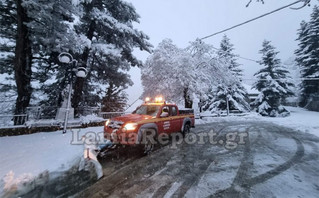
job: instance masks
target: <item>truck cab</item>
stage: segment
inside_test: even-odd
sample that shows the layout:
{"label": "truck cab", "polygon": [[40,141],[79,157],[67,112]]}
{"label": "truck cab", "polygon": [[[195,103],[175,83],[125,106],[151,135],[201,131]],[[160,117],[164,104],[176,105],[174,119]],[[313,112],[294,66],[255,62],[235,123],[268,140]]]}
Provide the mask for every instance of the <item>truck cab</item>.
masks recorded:
{"label": "truck cab", "polygon": [[170,134],[177,132],[182,132],[186,133],[189,132],[190,128],[195,126],[194,114],[192,109],[184,110],[179,110],[177,105],[165,102],[159,99],[152,100],[154,101],[147,100],[134,111],[130,114],[112,118],[105,123],[104,130],[104,134],[105,138],[110,140],[115,143],[122,144],[140,144],[143,135],[143,131],[148,130],[154,131],[156,137],[162,133]]}

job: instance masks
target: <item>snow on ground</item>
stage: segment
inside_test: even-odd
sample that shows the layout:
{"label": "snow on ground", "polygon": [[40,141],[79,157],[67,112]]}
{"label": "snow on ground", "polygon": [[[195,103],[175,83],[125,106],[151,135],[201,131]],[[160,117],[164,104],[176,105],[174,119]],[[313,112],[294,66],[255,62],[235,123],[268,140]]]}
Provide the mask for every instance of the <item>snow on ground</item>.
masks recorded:
{"label": "snow on ground", "polygon": [[302,108],[296,107],[286,107],[290,112],[290,116],[286,117],[264,117],[254,112],[252,112],[246,115],[242,116],[215,117],[206,117],[202,119],[196,119],[196,124],[201,124],[213,122],[230,121],[267,121],[272,122],[279,125],[291,128],[295,130],[298,130],[302,132],[309,133],[315,135],[319,137],[319,112],[310,111]]}
{"label": "snow on ground", "polygon": [[[99,126],[100,127],[92,127],[84,129],[73,129],[73,133],[69,129],[66,134],[62,134],[62,131],[52,132],[44,132],[26,135],[4,137],[0,137],[0,150],[2,151],[0,161],[1,166],[0,173],[0,198],[3,190],[8,189],[13,185],[22,186],[24,182],[29,182],[31,181],[40,174],[46,171],[51,172],[61,172],[61,174],[80,161],[83,154],[83,146],[80,142],[81,136],[88,132],[92,132],[96,133],[103,132],[103,127]],[[77,136],[71,134],[78,134]],[[77,142],[77,144],[73,143]]]}
{"label": "snow on ground", "polygon": [[263,120],[270,121],[274,122],[274,123],[288,127],[304,132],[313,134],[317,136],[319,136],[319,112],[309,111],[305,109],[301,108],[293,107],[285,107],[290,111],[291,115],[285,118],[275,118],[263,117]]}
{"label": "snow on ground", "polygon": [[[61,172],[61,174],[80,161],[80,159],[83,154],[83,144],[72,144],[72,138],[75,139],[79,140],[84,133],[91,132],[98,133],[103,131],[103,127],[99,126],[100,127],[92,127],[84,129],[74,129],[73,132],[79,132],[74,134],[79,134],[76,138],[72,135],[70,129],[66,134],[62,135],[62,131],[52,132],[44,132],[27,135],[4,137],[0,137],[0,149],[2,152],[0,160],[1,167],[0,172],[0,197],[5,188],[9,188],[13,185],[22,186],[23,182],[27,182],[33,179],[45,171],[52,172]],[[291,107],[286,107],[291,111],[291,115],[288,117],[272,118],[259,116],[258,114],[252,113],[242,116],[216,117],[206,117],[203,119],[196,119],[196,124],[202,124],[210,122],[237,121],[269,121],[274,123],[319,136],[319,112],[313,112],[301,108]],[[87,117],[86,119],[90,120],[91,118]]]}
{"label": "snow on ground", "polygon": [[[213,194],[217,191],[221,189],[225,189],[230,187],[235,177],[237,172],[240,165],[241,157],[242,159],[241,155],[238,155],[234,157],[227,157],[218,158],[218,163],[213,163],[207,168],[206,173],[202,175],[198,183],[198,185],[195,185],[190,188],[185,195],[185,197],[189,198],[198,197],[208,197]],[[215,170],[224,170],[222,171],[213,171]],[[228,154],[225,154],[225,156],[228,156]]]}

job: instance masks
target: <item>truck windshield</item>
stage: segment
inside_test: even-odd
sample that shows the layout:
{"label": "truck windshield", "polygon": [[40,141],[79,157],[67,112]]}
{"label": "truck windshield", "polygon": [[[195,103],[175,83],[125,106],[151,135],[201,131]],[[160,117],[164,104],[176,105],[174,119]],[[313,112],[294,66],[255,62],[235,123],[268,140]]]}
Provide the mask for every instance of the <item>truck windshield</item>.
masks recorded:
{"label": "truck windshield", "polygon": [[152,116],[156,116],[160,108],[160,106],[154,105],[143,105],[139,107],[133,112],[133,114],[148,115]]}

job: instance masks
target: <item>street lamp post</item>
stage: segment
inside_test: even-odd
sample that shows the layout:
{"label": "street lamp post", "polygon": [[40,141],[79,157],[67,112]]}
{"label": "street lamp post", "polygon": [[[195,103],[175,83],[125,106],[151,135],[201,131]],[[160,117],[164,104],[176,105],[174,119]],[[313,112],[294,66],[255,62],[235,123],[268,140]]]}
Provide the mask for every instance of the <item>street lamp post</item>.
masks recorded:
{"label": "street lamp post", "polygon": [[66,75],[69,79],[68,91],[68,95],[66,108],[65,115],[63,131],[63,135],[64,134],[66,133],[68,120],[70,108],[72,92],[73,82],[73,72],[76,72],[76,76],[79,77],[85,78],[87,74],[87,70],[83,67],[73,68],[77,66],[77,61],[72,58],[74,57],[70,54],[65,52],[63,52],[59,54],[58,58],[61,63],[67,64],[71,64],[71,68],[68,69]]}

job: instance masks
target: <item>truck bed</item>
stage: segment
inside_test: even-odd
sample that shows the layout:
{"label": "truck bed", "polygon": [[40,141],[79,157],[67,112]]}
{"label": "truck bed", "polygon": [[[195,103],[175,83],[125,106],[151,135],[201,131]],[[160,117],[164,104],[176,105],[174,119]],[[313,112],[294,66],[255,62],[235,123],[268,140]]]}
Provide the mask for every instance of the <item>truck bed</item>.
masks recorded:
{"label": "truck bed", "polygon": [[192,109],[179,109],[179,114],[181,115],[190,114],[194,114],[194,110]]}

